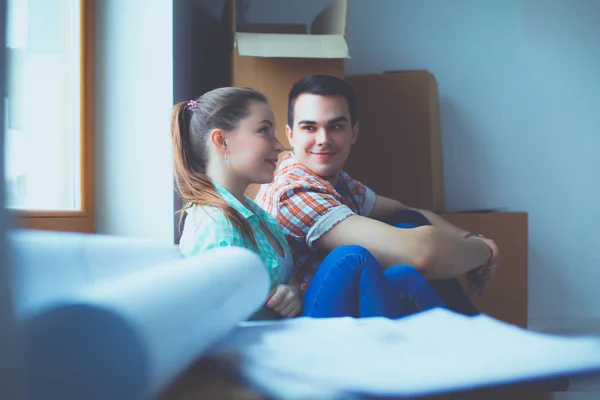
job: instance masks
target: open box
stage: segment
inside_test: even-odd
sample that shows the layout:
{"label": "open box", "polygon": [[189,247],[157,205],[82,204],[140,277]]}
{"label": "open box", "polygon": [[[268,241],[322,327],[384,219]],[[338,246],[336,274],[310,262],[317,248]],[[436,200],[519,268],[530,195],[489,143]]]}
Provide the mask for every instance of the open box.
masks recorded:
{"label": "open box", "polygon": [[325,74],[343,77],[344,59],[349,58],[348,46],[345,40],[345,32],[347,0],[334,0],[320,13],[313,20],[309,34],[306,26],[297,24],[241,24],[238,12],[243,9],[243,0],[228,0],[229,23],[233,34],[234,41],[231,70],[231,81],[233,86],[250,87],[261,92],[268,97],[276,119],[276,135],[286,149],[290,147],[285,134],[285,126],[287,122],[287,112],[288,94],[294,83],[306,76],[314,74]]}

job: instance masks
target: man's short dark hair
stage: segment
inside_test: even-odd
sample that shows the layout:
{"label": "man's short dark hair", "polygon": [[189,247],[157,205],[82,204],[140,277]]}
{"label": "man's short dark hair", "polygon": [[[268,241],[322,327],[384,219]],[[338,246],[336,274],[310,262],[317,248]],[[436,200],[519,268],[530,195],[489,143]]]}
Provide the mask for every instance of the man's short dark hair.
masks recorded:
{"label": "man's short dark hair", "polygon": [[352,127],[357,122],[356,111],[356,104],[355,93],[348,83],[342,79],[334,76],[326,75],[312,75],[306,77],[295,83],[289,93],[288,110],[288,124],[293,130],[294,118],[294,111],[295,103],[298,97],[303,94],[311,94],[325,96],[343,96],[347,101],[350,114],[350,122]]}

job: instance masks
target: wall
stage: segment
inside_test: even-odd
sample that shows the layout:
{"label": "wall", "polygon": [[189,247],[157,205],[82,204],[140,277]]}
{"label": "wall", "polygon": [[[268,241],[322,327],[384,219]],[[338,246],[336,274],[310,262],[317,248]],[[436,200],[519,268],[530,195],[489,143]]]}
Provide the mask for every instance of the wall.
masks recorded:
{"label": "wall", "polygon": [[[225,2],[221,0],[173,0],[173,20],[178,22],[173,26],[173,95],[174,103],[191,100],[215,88],[229,85],[230,79],[230,71],[229,67],[232,44],[231,32],[225,24],[221,23]],[[174,242],[179,244],[180,232],[183,226],[180,222],[180,216],[178,212],[174,217]],[[175,211],[179,211],[184,203],[178,193],[174,191],[174,205]]]}
{"label": "wall", "polygon": [[100,233],[140,237],[173,242],[173,174],[170,133],[170,117],[173,95],[173,2],[160,0],[104,0],[96,2],[95,119],[95,135],[96,231]]}
{"label": "wall", "polygon": [[[348,75],[403,69],[428,69],[436,75],[440,91],[447,210],[500,207],[529,212],[530,222],[529,314],[532,321],[600,317],[600,253],[596,251],[599,236],[593,231],[600,223],[600,186],[595,173],[600,170],[600,11],[600,2],[593,0],[508,0],[502,1],[458,0],[451,1],[421,0],[349,0],[347,28],[347,38],[352,58],[345,63]],[[246,7],[248,22],[309,22],[326,4],[321,0],[299,2],[266,0],[253,0]]]}
{"label": "wall", "polygon": [[529,306],[530,320],[600,317],[600,254],[597,250],[599,238],[595,230],[600,224],[600,186],[596,175],[600,169],[600,2],[592,0],[514,0],[498,2],[473,0],[456,0],[449,2],[430,0],[380,0],[376,1],[350,0],[347,35],[352,58],[346,65],[348,75],[402,69],[430,69],[437,77],[440,89],[447,209],[452,210],[471,208],[503,207],[530,212],[530,302]]}

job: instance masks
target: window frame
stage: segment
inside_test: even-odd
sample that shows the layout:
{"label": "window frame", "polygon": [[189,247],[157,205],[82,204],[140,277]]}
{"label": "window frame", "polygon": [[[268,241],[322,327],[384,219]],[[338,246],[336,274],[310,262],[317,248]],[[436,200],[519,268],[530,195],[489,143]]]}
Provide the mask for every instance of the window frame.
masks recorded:
{"label": "window frame", "polygon": [[81,210],[12,210],[16,219],[16,223],[19,228],[94,233],[95,229],[94,206],[94,20],[95,0],[80,0],[80,80],[80,97],[81,101],[80,108],[80,170]]}

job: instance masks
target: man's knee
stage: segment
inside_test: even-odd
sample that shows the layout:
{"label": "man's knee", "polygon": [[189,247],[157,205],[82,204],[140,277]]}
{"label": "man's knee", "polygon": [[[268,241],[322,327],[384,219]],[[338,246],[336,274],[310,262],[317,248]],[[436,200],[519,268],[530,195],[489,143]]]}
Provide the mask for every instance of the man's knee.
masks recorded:
{"label": "man's knee", "polygon": [[366,258],[373,257],[371,253],[365,248],[361,246],[357,245],[343,245],[336,248],[329,253],[330,255],[338,257],[347,257],[352,256],[362,258]]}
{"label": "man's knee", "polygon": [[431,225],[430,221],[421,213],[415,210],[404,210],[398,211],[386,222],[397,227],[407,229],[427,225]]}
{"label": "man's knee", "polygon": [[339,265],[343,265],[345,270],[351,270],[358,272],[365,270],[367,268],[375,266],[380,267],[375,257],[371,254],[369,250],[359,245],[344,245],[338,247],[328,254],[328,258],[330,258]]}
{"label": "man's knee", "polygon": [[329,253],[320,265],[316,275],[322,278],[335,279],[346,282],[351,281],[358,283],[365,271],[375,265],[378,265],[376,260],[366,248],[356,245],[344,245],[336,248]]}
{"label": "man's knee", "polygon": [[415,268],[411,266],[407,265],[397,265],[399,266],[394,266],[385,270],[384,273],[387,278],[400,278],[409,280],[413,282],[417,280],[425,279],[421,273]]}

